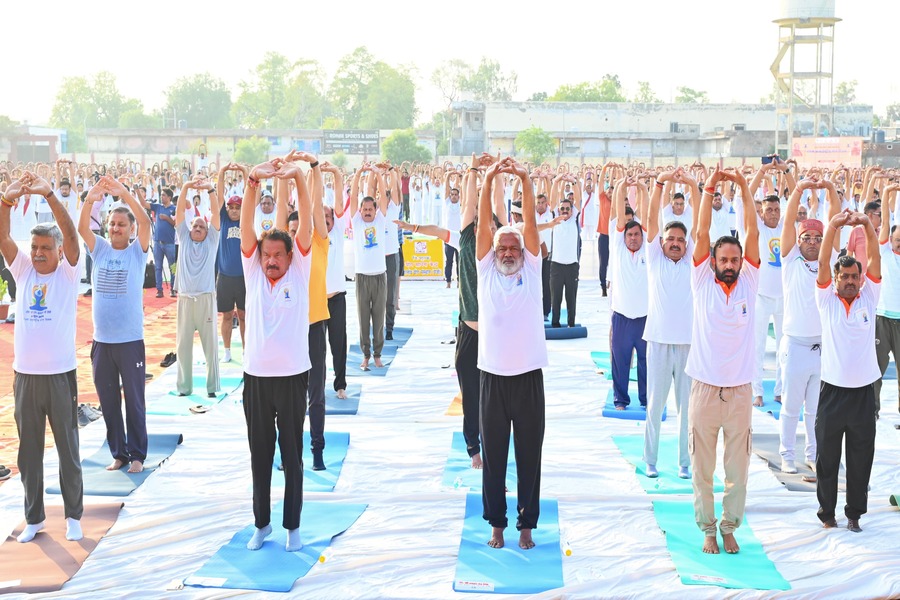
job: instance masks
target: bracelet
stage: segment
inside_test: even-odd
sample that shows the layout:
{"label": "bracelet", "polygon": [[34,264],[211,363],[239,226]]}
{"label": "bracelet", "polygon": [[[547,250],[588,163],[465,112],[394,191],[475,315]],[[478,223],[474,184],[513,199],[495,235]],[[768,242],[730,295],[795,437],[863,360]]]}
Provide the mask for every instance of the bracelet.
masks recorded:
{"label": "bracelet", "polygon": [[312,169],[313,168],[315,168],[320,165],[319,161],[315,161],[315,162],[310,163],[309,167]]}
{"label": "bracelet", "polygon": [[18,203],[14,201],[7,198],[6,198],[5,194],[0,194],[0,202],[1,202],[5,205],[11,207],[15,207]]}
{"label": "bracelet", "polygon": [[715,188],[716,187],[708,186],[704,188],[704,192],[711,195],[714,195],[715,191],[716,191]]}
{"label": "bracelet", "polygon": [[418,231],[419,227],[419,226],[417,223],[414,227],[413,233],[416,233]]}
{"label": "bracelet", "polygon": [[661,181],[660,183],[657,179],[656,184],[656,186],[661,189],[664,188],[664,185]]}
{"label": "bracelet", "polygon": [[248,176],[248,186],[253,187],[257,187],[260,185],[260,181],[251,176]]}
{"label": "bracelet", "polygon": [[44,196],[45,199],[49,199],[50,197],[54,195],[53,189],[45,195]]}

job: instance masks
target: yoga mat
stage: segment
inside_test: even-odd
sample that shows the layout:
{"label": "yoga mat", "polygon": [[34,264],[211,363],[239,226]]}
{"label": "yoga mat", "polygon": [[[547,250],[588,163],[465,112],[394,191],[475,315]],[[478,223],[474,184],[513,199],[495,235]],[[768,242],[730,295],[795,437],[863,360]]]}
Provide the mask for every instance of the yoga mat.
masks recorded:
{"label": "yoga mat", "polygon": [[325,392],[325,415],[353,415],[357,414],[361,391],[361,385],[357,384],[348,384],[346,389],[347,399],[341,399],[338,398],[333,388],[328,387]]}
{"label": "yoga mat", "polygon": [[460,315],[459,310],[454,310],[452,313],[451,322],[455,330],[458,326],[459,322],[459,317]]}
{"label": "yoga mat", "polygon": [[363,359],[363,355],[359,345],[354,344],[349,347],[347,358],[347,377],[360,376],[376,376],[381,377],[385,376],[387,371],[396,355],[398,346],[390,345],[386,342],[383,347],[381,357],[384,367],[378,368],[374,366],[374,356],[370,357],[369,366],[369,371],[362,371],[359,366]]}
{"label": "yoga mat", "polygon": [[[616,435],[611,438],[621,452],[626,461],[634,465],[638,481],[646,493],[658,494],[693,494],[692,479],[682,479],[678,477],[678,440],[676,435],[660,435],[657,469],[660,475],[656,478],[646,478],[646,464],[643,459],[644,435]],[[720,492],[724,491],[724,485],[718,478],[714,476],[714,492]]]}
{"label": "yoga mat", "polygon": [[[682,582],[687,585],[712,585],[733,589],[790,590],[790,584],[783,578],[765,552],[762,545],[752,532],[749,519],[745,518],[741,526],[734,532],[741,550],[736,554],[725,553],[719,536],[720,554],[706,554],[702,552],[703,532],[697,527],[692,502],[675,500],[653,500],[654,514],[661,529],[665,532],[668,549]],[[721,515],[721,504],[716,502],[716,514]]]}
{"label": "yoga mat", "polygon": [[[752,438],[752,446],[753,452],[768,462],[768,467],[776,478],[790,491],[815,493],[817,485],[815,481],[804,481],[802,477],[815,478],[815,473],[807,467],[804,459],[805,435],[798,435],[795,444],[795,456],[802,457],[794,462],[798,471],[795,475],[781,472],[780,434],[773,434],[753,433]],[[846,480],[843,465],[839,471],[839,485],[846,485]]]}
{"label": "yoga mat", "polygon": [[[772,416],[777,420],[780,420],[780,415],[782,404],[774,401],[775,380],[762,380],[763,394],[763,406],[754,408]],[[800,417],[800,421],[803,422],[803,415],[801,411]]]}
{"label": "yoga mat", "polygon": [[15,538],[22,532],[25,526],[24,520],[0,546],[0,594],[50,592],[59,590],[81,567],[84,562],[115,522],[123,503],[86,505],[80,522],[84,538],[78,542],[65,540],[65,518],[63,506],[46,505],[45,527],[30,543],[20,544]]}
{"label": "yoga mat", "polygon": [[[560,308],[560,323],[568,323],[567,309],[565,308]],[[545,323],[550,323],[552,319],[552,312],[544,319]]]}
{"label": "yoga mat", "polygon": [[[608,390],[605,404],[601,414],[604,417],[628,420],[646,420],[646,411],[644,407],[641,407],[637,390],[629,386],[629,395],[631,399],[631,403],[624,410],[617,410],[614,403],[614,392],[612,388]],[[661,421],[666,421],[667,417],[667,407],[664,407],[661,419]]]}
{"label": "yoga mat", "polygon": [[558,328],[545,327],[545,339],[551,340],[570,339],[585,338],[589,335],[586,327],[579,325],[572,327],[563,326]]}
{"label": "yoga mat", "polygon": [[[345,432],[325,432],[325,447],[323,451],[323,459],[327,469],[323,471],[312,471],[313,461],[310,447],[311,443],[309,431],[303,431],[303,486],[304,492],[329,492],[333,491],[339,477],[348,450],[350,435]],[[280,449],[276,442],[271,488],[283,488],[285,484],[283,471],[279,470],[281,463]],[[248,489],[252,489],[252,478]]]}
{"label": "yoga mat", "polygon": [[885,380],[897,380],[897,371],[896,364],[894,361],[890,361],[888,366],[882,379]]}
{"label": "yoga mat", "polygon": [[540,499],[540,519],[537,528],[532,532],[535,545],[533,549],[525,550],[518,547],[518,533],[515,528],[517,514],[515,496],[507,496],[509,527],[505,530],[505,546],[499,549],[486,546],[491,534],[491,527],[482,517],[483,508],[481,494],[469,493],[466,498],[466,509],[453,589],[458,592],[486,592],[510,594],[535,594],[564,586],[558,517],[558,507],[556,499]]}
{"label": "yoga mat", "polygon": [[[602,371],[607,380],[612,380],[611,359],[610,351],[591,351],[591,358],[595,365],[598,371]],[[635,365],[630,368],[629,377],[630,381],[637,381],[637,370]]]}
{"label": "yoga mat", "polygon": [[165,395],[147,399],[146,408],[146,414],[171,416],[186,415],[191,415],[190,408],[198,405],[209,407],[217,404],[228,395],[226,392],[218,392],[215,398],[208,398],[205,393],[201,395],[197,394],[192,394],[188,396],[178,396],[176,392],[170,392]]}
{"label": "yoga mat", "polygon": [[398,347],[403,347],[409,340],[413,332],[413,328],[409,327],[394,327],[392,334],[393,340],[387,340],[385,337],[385,345],[392,345]]}
{"label": "yoga mat", "polygon": [[[468,455],[465,439],[462,431],[453,431],[450,450],[443,474],[442,481],[442,487],[467,488],[471,490],[482,490],[482,470],[471,468],[471,459]],[[515,489],[517,484],[517,469],[515,461],[513,439],[511,435],[509,449],[506,482],[507,489]]]}
{"label": "yoga mat", "polygon": [[[220,376],[219,387],[220,391],[229,394],[241,387],[243,380],[243,376],[231,377],[226,377]],[[206,379],[205,375],[193,375],[192,384],[194,390],[198,390],[205,398],[206,383]]]}
{"label": "yoga mat", "polygon": [[[246,545],[256,528],[252,524],[235,534],[229,542],[221,548],[197,571],[183,581],[187,586],[256,590],[274,592],[289,592],[296,580],[306,575],[317,562],[322,554],[331,545],[331,540],[351,527],[366,509],[367,504],[355,504],[316,502],[304,502],[301,518],[300,531],[303,547],[295,552],[285,552],[286,532],[282,527],[283,503],[279,502],[273,509],[271,519],[273,532],[258,551],[247,550]],[[252,520],[252,515],[248,515],[248,520]]]}
{"label": "yoga mat", "polygon": [[[127,464],[117,471],[108,471],[104,468],[113,461],[107,442],[100,449],[88,458],[82,460],[82,471],[84,490],[84,495],[113,496],[126,496],[139,486],[175,451],[177,446],[183,442],[182,434],[148,434],[148,452],[142,473],[127,473]],[[54,477],[45,481],[46,493],[61,494],[58,477]]]}

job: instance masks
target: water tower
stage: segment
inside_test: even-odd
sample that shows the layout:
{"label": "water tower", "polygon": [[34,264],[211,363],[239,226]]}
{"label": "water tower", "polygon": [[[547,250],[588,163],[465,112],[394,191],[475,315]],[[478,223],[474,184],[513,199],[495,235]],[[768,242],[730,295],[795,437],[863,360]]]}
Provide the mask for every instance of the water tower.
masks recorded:
{"label": "water tower", "polygon": [[841,19],[835,17],[835,0],[781,0],[779,18],[773,21],[779,28],[779,49],[771,68],[779,92],[776,96],[776,151],[790,154],[794,132],[799,130],[802,136],[833,135],[833,99],[834,27]]}

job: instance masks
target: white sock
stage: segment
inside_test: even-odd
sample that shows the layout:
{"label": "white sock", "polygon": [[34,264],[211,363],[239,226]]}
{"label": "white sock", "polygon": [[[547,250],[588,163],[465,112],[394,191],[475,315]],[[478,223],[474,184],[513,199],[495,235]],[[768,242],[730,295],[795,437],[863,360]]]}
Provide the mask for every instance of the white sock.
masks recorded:
{"label": "white sock", "polygon": [[262,528],[257,528],[247,545],[247,549],[254,551],[261,548],[266,538],[271,534],[272,530],[271,525],[267,525]]}
{"label": "white sock", "polygon": [[230,348],[225,348],[223,357],[222,362],[230,362],[232,358],[231,356],[231,352]]}
{"label": "white sock", "polygon": [[287,540],[285,549],[289,552],[294,552],[300,550],[303,546],[302,541],[301,543],[299,528],[295,529],[289,530],[287,532]]}
{"label": "white sock", "polygon": [[17,537],[17,541],[21,543],[26,543],[32,541],[36,534],[44,528],[44,521],[36,524],[26,524],[26,525],[22,533]]}
{"label": "white sock", "polygon": [[80,520],[72,518],[66,518],[66,539],[70,541],[77,541],[82,539],[83,535],[80,523]]}

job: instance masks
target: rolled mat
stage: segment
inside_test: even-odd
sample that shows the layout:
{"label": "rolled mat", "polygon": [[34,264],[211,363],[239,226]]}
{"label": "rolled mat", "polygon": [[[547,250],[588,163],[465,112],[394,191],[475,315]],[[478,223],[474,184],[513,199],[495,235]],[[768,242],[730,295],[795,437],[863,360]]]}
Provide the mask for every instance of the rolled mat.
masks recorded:
{"label": "rolled mat", "polygon": [[[713,585],[725,588],[737,589],[790,590],[790,586],[767,556],[761,544],[750,529],[750,520],[745,518],[740,528],[734,533],[741,549],[737,554],[727,554],[720,545],[720,554],[706,554],[701,551],[705,535],[696,525],[692,501],[666,500],[653,500],[654,514],[659,526],[665,534],[668,549],[682,582],[687,585]],[[716,502],[716,514],[721,514],[721,504]]]}
{"label": "rolled mat", "polygon": [[900,494],[894,494],[890,496],[889,501],[891,505],[896,506],[900,506]]}
{"label": "rolled mat", "polygon": [[[629,395],[631,399],[631,403],[623,410],[617,410],[614,401],[614,392],[612,388],[608,390],[605,404],[601,414],[604,417],[628,420],[646,420],[647,411],[644,407],[640,406],[637,391],[629,385]],[[662,414],[661,421],[666,421],[667,417],[667,407],[665,407]]]}
{"label": "rolled mat", "polygon": [[[327,470],[317,471],[312,470],[313,463],[311,451],[311,441],[309,431],[303,431],[303,488],[305,492],[319,491],[324,492],[329,492],[333,491],[341,472],[342,465],[346,457],[349,444],[350,434],[346,432],[325,432],[325,447],[323,451],[323,459]],[[272,488],[283,488],[285,484],[284,473],[280,470],[281,462],[280,447],[276,444],[271,485]],[[248,488],[252,490],[252,479]]]}
{"label": "rolled mat", "polygon": [[[560,308],[560,322],[568,322],[568,316],[566,308]],[[543,320],[548,324],[552,321],[552,312]]]}
{"label": "rolled mat", "polygon": [[[806,465],[804,460],[795,460],[795,465],[798,470],[797,474],[789,474],[781,472],[780,434],[769,434],[753,433],[752,438],[752,449],[754,453],[767,461],[770,471],[789,491],[798,492],[816,492],[817,484],[815,480],[815,473]],[[798,434],[795,444],[795,452],[799,457],[804,457],[805,436]],[[846,475],[842,464],[839,471],[839,486],[846,486]],[[804,478],[812,480],[806,482]]]}
{"label": "rolled mat", "polygon": [[[148,434],[148,453],[144,463],[144,470],[139,473],[127,473],[128,464],[116,471],[107,471],[105,467],[113,461],[107,442],[100,449],[88,458],[82,460],[82,471],[84,490],[84,495],[113,496],[127,496],[145,481],[175,450],[177,446],[183,442],[182,434]],[[61,494],[58,478],[45,481],[46,493]]]}
{"label": "rolled mat", "polygon": [[[482,480],[483,470],[471,468],[471,459],[468,455],[466,442],[463,433],[459,431],[453,431],[450,450],[443,474],[442,481],[442,486],[456,488],[466,488],[479,491],[482,487]],[[507,489],[515,489],[517,482],[517,469],[514,456],[513,438],[510,437],[509,451],[507,466],[506,485]]]}
{"label": "rolled mat", "polygon": [[545,327],[545,339],[552,340],[586,338],[588,334],[586,327],[580,325],[576,325],[573,327],[561,327],[555,328],[549,327]]}
{"label": "rolled mat", "polygon": [[[609,351],[591,351],[591,358],[595,365],[598,371],[605,375],[606,380],[612,380],[611,355]],[[636,366],[631,366],[629,373],[629,381],[637,381],[637,371]]]}
{"label": "rolled mat", "polygon": [[[763,406],[759,407],[755,406],[756,409],[773,416],[776,420],[780,420],[780,413],[782,408],[782,404],[775,401],[775,396],[774,392],[775,388],[775,380],[762,380],[763,394]],[[802,411],[799,417],[800,421],[804,421]]]}
{"label": "rolled mat", "polygon": [[363,362],[363,355],[359,345],[350,345],[347,357],[347,377],[360,376],[374,376],[381,377],[385,376],[395,357],[398,347],[385,343],[383,347],[381,357],[384,367],[378,368],[374,366],[374,357],[370,357],[368,371],[364,371],[358,367]]}
{"label": "rolled mat", "polygon": [[528,550],[519,549],[517,534],[514,526],[517,516],[515,496],[507,496],[509,526],[503,548],[491,548],[487,544],[491,534],[491,527],[482,517],[483,506],[480,494],[471,493],[466,496],[466,508],[453,588],[457,592],[503,593],[508,594],[522,593],[535,594],[564,586],[558,517],[558,507],[556,499],[540,499],[540,519],[537,528],[532,531],[535,547]]}
{"label": "rolled mat", "polygon": [[[658,460],[657,465],[659,476],[655,478],[647,478],[646,473],[646,464],[643,459],[644,435],[616,435],[611,438],[621,452],[626,461],[634,465],[638,481],[646,493],[657,494],[693,494],[692,479],[682,479],[678,477],[678,440],[676,435],[661,435],[659,441]],[[720,492],[724,490],[724,484],[715,476],[714,481],[714,492]]]}
{"label": "rolled mat", "polygon": [[276,504],[271,515],[272,533],[259,550],[251,551],[245,548],[256,528],[251,525],[236,533],[228,543],[217,551],[197,572],[185,579],[184,584],[190,586],[284,592],[290,591],[296,580],[306,575],[330,545],[332,539],[347,530],[365,511],[367,504],[355,504],[316,502],[306,502],[303,506],[300,527],[300,533],[303,547],[294,553],[285,551],[286,532],[281,526],[283,510],[283,503]]}
{"label": "rolled mat", "polygon": [[325,415],[357,415],[361,392],[361,385],[357,384],[349,384],[346,389],[347,399],[339,399],[332,387],[326,388],[325,393]]}
{"label": "rolled mat", "polygon": [[84,538],[79,541],[66,541],[65,536],[65,519],[63,506],[46,506],[45,528],[29,543],[20,544],[15,539],[24,529],[26,523],[22,522],[0,547],[0,564],[2,568],[0,575],[0,594],[47,592],[57,591],[79,570],[84,562],[115,522],[123,504],[118,503],[86,505],[80,522]]}

